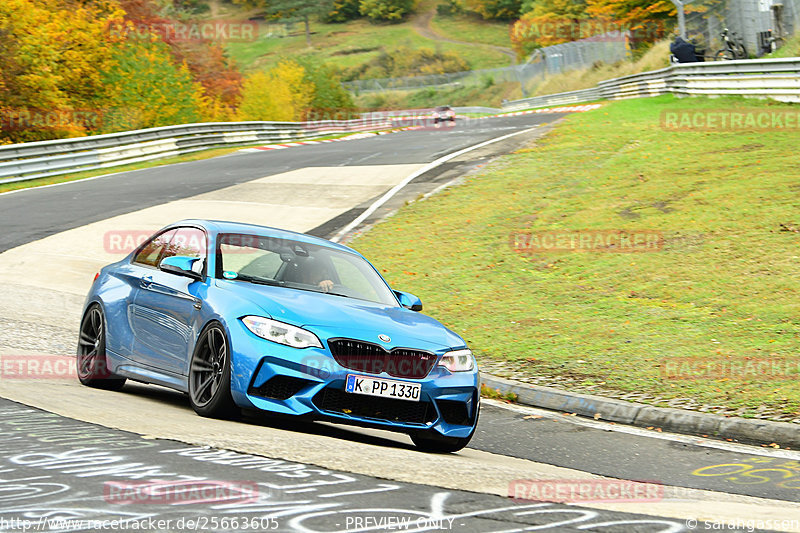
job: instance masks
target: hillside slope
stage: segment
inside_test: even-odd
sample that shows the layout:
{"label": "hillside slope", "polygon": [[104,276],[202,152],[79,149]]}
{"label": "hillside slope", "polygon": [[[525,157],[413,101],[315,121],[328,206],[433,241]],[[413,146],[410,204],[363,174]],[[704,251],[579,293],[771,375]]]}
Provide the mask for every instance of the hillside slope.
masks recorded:
{"label": "hillside slope", "polygon": [[[289,57],[328,63],[343,69],[363,64],[378,57],[383,52],[390,52],[397,47],[428,48],[445,52],[454,52],[466,61],[471,69],[503,67],[513,63],[508,27],[506,23],[485,21],[475,15],[465,14],[445,16],[436,13],[437,0],[426,0],[418,3],[415,13],[399,24],[375,24],[363,19],[331,24],[318,21],[312,21],[312,49],[307,48],[302,25],[261,21],[258,38],[250,41],[229,41],[225,48],[244,72],[267,69],[275,65],[282,58]],[[214,15],[234,18],[258,14],[252,10],[244,10],[229,4],[223,4],[205,15],[210,18]]]}

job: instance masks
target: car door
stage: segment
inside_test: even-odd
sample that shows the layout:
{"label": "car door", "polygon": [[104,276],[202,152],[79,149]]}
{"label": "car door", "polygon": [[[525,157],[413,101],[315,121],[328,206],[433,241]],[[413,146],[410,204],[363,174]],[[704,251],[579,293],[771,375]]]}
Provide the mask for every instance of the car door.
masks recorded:
{"label": "car door", "polygon": [[133,349],[135,335],[134,324],[134,300],[139,289],[142,278],[149,275],[155,270],[159,260],[176,231],[175,229],[169,229],[153,236],[139,247],[130,263],[121,265],[113,271],[113,275],[121,282],[113,286],[113,293],[109,294],[105,302],[105,310],[109,324],[113,324],[114,328],[109,330],[106,342],[107,350],[128,359],[135,359]]}
{"label": "car door", "polygon": [[[205,291],[205,282],[152,268],[142,276],[134,298],[131,321],[134,332],[133,359],[145,365],[174,374],[186,375],[192,342],[196,333],[193,329],[194,320],[202,304],[202,295]],[[202,269],[206,263],[207,236],[203,230],[193,227],[183,227],[174,232],[170,241],[158,258],[159,263],[166,257],[178,255],[202,258]]]}

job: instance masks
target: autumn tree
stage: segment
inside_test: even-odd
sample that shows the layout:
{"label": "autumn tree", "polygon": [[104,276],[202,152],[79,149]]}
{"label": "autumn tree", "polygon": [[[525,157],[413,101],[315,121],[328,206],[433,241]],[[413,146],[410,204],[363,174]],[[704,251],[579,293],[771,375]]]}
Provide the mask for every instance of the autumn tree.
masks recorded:
{"label": "autumn tree", "polygon": [[304,23],[306,43],[309,48],[312,47],[310,24],[313,18],[327,16],[333,9],[333,0],[234,0],[235,3],[258,8],[264,9],[266,14],[275,18],[290,20],[299,20]]}
{"label": "autumn tree", "polygon": [[[121,18],[122,12],[113,0],[89,0],[82,2],[63,0],[3,0],[0,4],[0,33],[3,49],[0,59],[0,111],[5,117],[15,113],[15,124],[4,125],[4,137],[15,142],[80,135],[87,132],[96,118],[98,107],[102,105],[105,92],[101,72],[111,66],[115,38],[107,30],[108,26]],[[62,114],[56,124],[26,123],[26,116],[37,116],[43,111]],[[87,118],[94,113],[95,118]]]}
{"label": "autumn tree", "polygon": [[333,0],[330,9],[326,15],[325,13],[324,20],[327,22],[333,22],[340,23],[360,17],[361,15],[359,10],[360,4],[360,0]]}
{"label": "autumn tree", "polygon": [[587,13],[593,17],[616,20],[621,26],[633,29],[639,29],[649,22],[654,21],[662,21],[675,18],[677,12],[675,7],[670,0],[587,0]]}
{"label": "autumn tree", "polygon": [[306,72],[302,65],[292,60],[284,60],[268,72],[258,71],[245,78],[243,96],[238,115],[239,120],[280,121],[299,121],[305,119],[310,109],[314,96],[314,88],[306,77]]}
{"label": "autumn tree", "polygon": [[169,46],[169,51],[177,64],[186,64],[194,79],[203,85],[205,96],[221,109],[226,107],[229,113],[237,107],[241,96],[243,78],[236,65],[226,54],[221,43],[202,38],[189,38],[181,32],[175,31],[177,26],[181,24],[185,28],[190,28],[194,22],[190,19],[185,20],[165,15],[152,0],[119,0],[125,11],[125,21],[130,24],[128,32],[123,32],[130,38],[149,39],[152,35],[156,35]]}
{"label": "autumn tree", "polygon": [[[563,43],[580,39],[590,36],[586,32],[592,33],[586,10],[586,0],[529,0],[523,4],[523,10],[527,10],[512,26],[510,35],[513,49],[521,56],[529,54],[535,48]],[[602,28],[596,33],[603,33]]]}
{"label": "autumn tree", "polygon": [[205,103],[202,86],[194,81],[186,65],[176,65],[166,44],[154,36],[150,39],[130,39],[114,49],[114,65],[105,73],[103,81],[110,90],[107,100],[111,113],[103,131],[119,131],[197,122],[203,118],[202,111]]}
{"label": "autumn tree", "polygon": [[343,86],[338,72],[333,68],[327,65],[315,65],[308,63],[304,63],[305,72],[305,82],[313,88],[313,96],[310,106],[311,119],[320,119],[349,118],[356,108],[351,95]]}
{"label": "autumn tree", "polygon": [[489,19],[510,20],[519,17],[522,0],[466,0],[465,7],[469,10],[479,14],[485,19]]}
{"label": "autumn tree", "polygon": [[408,14],[412,12],[414,7],[414,0],[360,0],[359,12],[363,15],[374,21],[384,21],[397,22],[401,20]]}

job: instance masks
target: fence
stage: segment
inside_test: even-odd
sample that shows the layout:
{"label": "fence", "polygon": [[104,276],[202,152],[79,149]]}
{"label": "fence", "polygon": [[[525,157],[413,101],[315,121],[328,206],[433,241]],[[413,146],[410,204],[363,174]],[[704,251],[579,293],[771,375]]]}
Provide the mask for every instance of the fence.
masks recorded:
{"label": "fence", "polygon": [[297,123],[265,122],[205,123],[154,128],[128,132],[58,140],[25,143],[0,146],[0,183],[7,183],[82,171],[102,169],[185,154],[210,148],[251,144],[262,142],[288,142],[316,136],[349,132],[382,130],[391,128],[393,123],[384,116],[344,121],[321,121]]}
{"label": "fence", "polygon": [[[524,64],[492,69],[484,69],[452,73],[350,81],[342,84],[350,90],[358,93],[393,90],[408,90],[459,85],[478,85],[493,82],[520,82],[523,94],[546,76],[589,67],[597,63],[614,63],[628,58],[625,32],[610,32],[589,38],[541,48],[534,51]],[[800,27],[800,0],[703,0],[688,4],[686,19],[688,36],[706,48],[708,55],[722,48],[719,35],[725,27],[737,33],[751,55],[759,55],[759,34],[771,31],[774,36],[786,37],[795,33]]]}
{"label": "fence", "polygon": [[707,54],[712,54],[723,47],[719,35],[725,27],[737,33],[750,55],[760,55],[759,34],[771,31],[774,36],[784,37],[794,34],[800,27],[800,0],[728,0],[724,2],[713,0],[707,0],[687,5],[686,24],[688,37],[707,49]]}
{"label": "fence", "polygon": [[507,102],[503,107],[507,112],[536,107],[588,102],[601,99],[615,99],[657,96],[663,94],[675,94],[681,96],[719,96],[734,95],[767,98],[790,102],[800,102],[800,58],[764,59],[681,64],[654,71],[641,73],[600,82],[595,88],[536,97]]}
{"label": "fence", "polygon": [[407,90],[454,85],[477,85],[500,82],[511,82],[520,83],[524,90],[547,75],[588,67],[598,62],[613,63],[627,58],[626,36],[625,32],[609,32],[609,33],[567,43],[541,48],[534,52],[525,63],[502,68],[486,69],[440,74],[378,79],[349,81],[342,84],[350,90],[357,92],[368,92],[392,90]]}

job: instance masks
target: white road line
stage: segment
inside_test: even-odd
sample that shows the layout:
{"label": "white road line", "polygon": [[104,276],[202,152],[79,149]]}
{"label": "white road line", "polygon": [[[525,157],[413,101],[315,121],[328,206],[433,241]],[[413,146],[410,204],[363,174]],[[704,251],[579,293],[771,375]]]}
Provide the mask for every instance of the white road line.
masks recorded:
{"label": "white road line", "polygon": [[603,422],[575,416],[565,415],[556,412],[515,404],[510,404],[494,400],[482,399],[482,403],[521,413],[535,415],[596,429],[677,442],[744,454],[795,460],[800,460],[800,452],[792,450],[776,449],[753,446],[737,443],[707,439],[700,437],[664,432],[658,432],[637,427]]}
{"label": "white road line", "polygon": [[520,134],[531,132],[542,126],[541,124],[535,127],[494,138],[454,152],[439,158],[426,165],[408,176],[401,182],[391,189],[367,208],[364,212],[338,232],[330,241],[339,243],[344,236],[359,225],[413,180],[417,177],[439,166],[444,163],[461,155]]}

